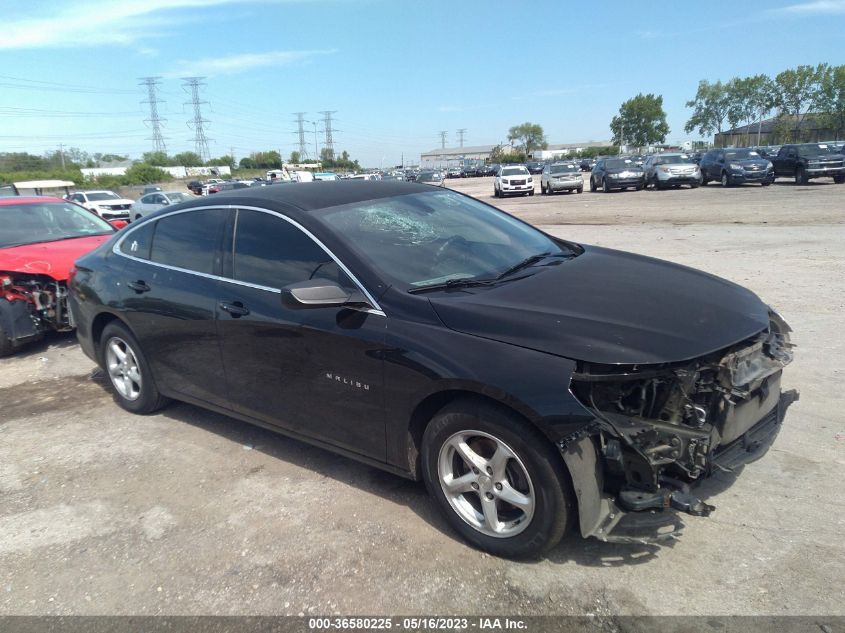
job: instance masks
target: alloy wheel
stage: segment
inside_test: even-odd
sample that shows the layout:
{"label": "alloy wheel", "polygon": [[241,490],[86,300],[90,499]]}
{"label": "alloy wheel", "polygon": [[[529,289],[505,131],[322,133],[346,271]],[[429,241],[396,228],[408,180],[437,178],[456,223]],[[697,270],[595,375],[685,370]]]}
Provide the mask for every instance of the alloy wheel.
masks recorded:
{"label": "alloy wheel", "polygon": [[464,430],[450,436],[441,446],[438,457],[438,476],[441,488],[447,501],[458,516],[477,531],[489,536],[501,538],[513,537],[526,529],[530,523],[535,511],[535,494],[533,485],[525,465],[511,448],[501,440],[488,433],[474,430]]}
{"label": "alloy wheel", "polygon": [[137,400],[141,393],[142,383],[142,378],[136,355],[130,346],[122,339],[118,337],[113,337],[108,340],[106,351],[106,362],[108,374],[113,385],[120,395],[126,399],[132,401]]}

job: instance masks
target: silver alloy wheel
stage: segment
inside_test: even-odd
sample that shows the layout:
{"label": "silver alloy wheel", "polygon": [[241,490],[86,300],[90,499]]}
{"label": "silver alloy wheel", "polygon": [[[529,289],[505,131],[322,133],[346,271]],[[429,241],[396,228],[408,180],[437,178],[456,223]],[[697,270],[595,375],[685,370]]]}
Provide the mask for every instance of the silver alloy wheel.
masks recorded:
{"label": "silver alloy wheel", "polygon": [[535,504],[535,492],[525,465],[511,448],[501,440],[483,431],[467,430],[453,434],[441,446],[438,457],[438,478],[445,497],[457,515],[473,528],[486,535],[499,538],[508,538],[518,535],[528,527],[534,514]]}
{"label": "silver alloy wheel", "polygon": [[140,396],[142,384],[142,378],[138,362],[133,350],[124,340],[118,337],[111,337],[106,344],[106,363],[109,376],[113,385],[120,395],[128,400],[133,401]]}

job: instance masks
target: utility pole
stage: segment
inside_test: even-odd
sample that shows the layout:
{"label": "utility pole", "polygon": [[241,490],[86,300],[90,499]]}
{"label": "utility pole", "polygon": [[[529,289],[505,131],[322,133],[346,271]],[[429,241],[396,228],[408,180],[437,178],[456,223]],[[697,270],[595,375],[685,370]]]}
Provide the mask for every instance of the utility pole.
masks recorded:
{"label": "utility pole", "polygon": [[456,130],[458,135],[459,135],[459,145],[462,149],[464,145],[464,136],[467,130],[464,128]]}
{"label": "utility pole", "polygon": [[65,158],[63,150],[63,145],[61,142],[59,145],[59,150],[62,168],[64,171],[65,167]]}
{"label": "utility pole", "polygon": [[304,116],[305,112],[294,113],[298,127],[298,141],[300,157],[300,160],[304,159],[307,154],[307,145],[305,140],[304,121],[305,123]]}
{"label": "utility pole", "polygon": [[332,115],[337,111],[321,111],[320,114],[322,114],[324,118],[323,119],[325,135],[325,141],[326,157],[330,160],[334,160],[333,136],[332,119]]}
{"label": "utility pole", "polygon": [[152,148],[154,152],[166,154],[166,145],[161,131],[162,123],[167,119],[163,119],[159,116],[158,109],[158,103],[163,103],[163,101],[157,98],[157,90],[161,83],[160,77],[142,77],[138,85],[146,88],[147,94],[147,99],[141,101],[141,104],[148,104],[150,112],[149,117],[143,121],[150,126],[152,134],[148,140],[152,140]]}
{"label": "utility pole", "polygon": [[317,125],[316,121],[313,121],[312,123],[314,127],[314,134],[315,152],[314,159],[317,160],[319,159],[318,143],[317,130]]}
{"label": "utility pole", "polygon": [[191,102],[185,102],[185,105],[191,105],[194,113],[193,121],[187,123],[188,127],[194,129],[194,136],[195,152],[200,156],[203,161],[209,160],[210,154],[208,143],[209,139],[205,136],[204,125],[208,120],[202,118],[201,106],[209,102],[200,100],[200,88],[206,85],[204,81],[205,77],[189,77],[183,79],[183,89],[191,93]]}
{"label": "utility pole", "polygon": [[447,131],[440,131],[439,134],[441,138],[441,149],[445,149]]}

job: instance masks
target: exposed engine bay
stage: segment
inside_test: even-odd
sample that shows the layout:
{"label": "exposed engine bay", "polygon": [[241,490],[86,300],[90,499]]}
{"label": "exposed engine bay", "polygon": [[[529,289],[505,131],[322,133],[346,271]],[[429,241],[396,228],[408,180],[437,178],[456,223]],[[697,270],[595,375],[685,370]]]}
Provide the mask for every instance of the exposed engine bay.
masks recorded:
{"label": "exposed engine bay", "polygon": [[596,448],[596,465],[601,494],[612,501],[604,514],[611,517],[594,536],[605,538],[622,513],[673,508],[696,516],[707,516],[714,508],[692,495],[689,486],[719,470],[728,472],[765,454],[779,429],[786,407],[798,398],[796,391],[781,393],[781,369],[793,360],[788,325],[775,313],[771,312],[769,329],[746,341],[688,362],[645,366],[617,366],[580,363],[570,387],[573,393],[596,417],[589,427],[560,443],[561,447],[591,436]]}
{"label": "exposed engine bay", "polygon": [[54,330],[61,331],[73,329],[74,325],[67,307],[67,284],[63,281],[58,281],[46,275],[19,273],[8,273],[0,272],[0,302],[7,302],[0,312],[0,325],[3,333],[13,346],[41,336],[44,332]]}

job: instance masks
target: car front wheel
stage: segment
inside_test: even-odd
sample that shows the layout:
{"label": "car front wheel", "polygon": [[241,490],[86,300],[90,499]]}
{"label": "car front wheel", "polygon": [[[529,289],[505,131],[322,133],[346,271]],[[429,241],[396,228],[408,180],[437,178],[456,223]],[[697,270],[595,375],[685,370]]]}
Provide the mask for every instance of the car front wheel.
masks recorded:
{"label": "car front wheel", "polygon": [[161,408],[167,403],[168,399],[162,396],[156,387],[147,362],[135,338],[126,326],[114,320],[104,328],[100,341],[100,354],[101,366],[105,369],[115,393],[118,404],[123,408],[133,413],[144,414],[152,413]]}
{"label": "car front wheel", "polygon": [[449,405],[436,415],[424,432],[422,451],[423,473],[427,488],[453,528],[472,544],[496,555],[511,557],[536,556],[556,545],[566,531],[571,513],[570,487],[559,456],[552,445],[516,415],[485,402],[466,400]]}

